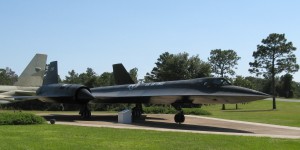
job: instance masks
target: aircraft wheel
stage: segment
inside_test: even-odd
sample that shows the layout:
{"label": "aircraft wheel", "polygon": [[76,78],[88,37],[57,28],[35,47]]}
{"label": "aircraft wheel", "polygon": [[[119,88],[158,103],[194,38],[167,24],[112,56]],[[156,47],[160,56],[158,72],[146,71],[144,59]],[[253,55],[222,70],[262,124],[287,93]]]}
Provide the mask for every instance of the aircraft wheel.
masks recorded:
{"label": "aircraft wheel", "polygon": [[85,119],[89,119],[91,116],[91,111],[85,111],[81,113],[81,118]]}
{"label": "aircraft wheel", "polygon": [[142,114],[142,110],[137,108],[138,107],[134,107],[132,110],[132,116],[135,118],[140,118]]}
{"label": "aircraft wheel", "polygon": [[181,113],[177,113],[174,118],[175,122],[179,124],[183,123],[185,121],[185,117],[183,113],[184,112],[179,112]]}
{"label": "aircraft wheel", "polygon": [[143,113],[142,104],[135,104],[137,105],[133,108],[132,109],[132,117],[135,118],[140,118]]}

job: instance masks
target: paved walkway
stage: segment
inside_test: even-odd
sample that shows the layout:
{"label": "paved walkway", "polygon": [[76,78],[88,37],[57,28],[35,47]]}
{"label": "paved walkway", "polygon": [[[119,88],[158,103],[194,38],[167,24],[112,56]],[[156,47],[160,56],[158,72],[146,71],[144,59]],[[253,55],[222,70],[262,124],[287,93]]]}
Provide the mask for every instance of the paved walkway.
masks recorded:
{"label": "paved walkway", "polygon": [[186,119],[184,124],[175,124],[173,119],[175,115],[165,114],[149,114],[140,120],[136,120],[131,124],[121,124],[117,122],[118,118],[116,114],[107,114],[95,115],[89,120],[81,120],[78,115],[62,114],[40,114],[48,120],[52,119],[56,119],[56,124],[73,125],[79,126],[102,127],[132,129],[152,130],[161,131],[184,132],[200,133],[211,134],[234,135],[247,136],[270,137],[275,138],[285,138],[300,139],[300,128],[266,124],[241,121],[237,121],[198,116],[186,115]]}
{"label": "paved walkway", "polygon": [[[289,102],[295,102],[299,103],[300,101],[300,100],[296,99],[288,99],[280,98],[276,98],[276,101]],[[274,99],[270,98],[266,98],[268,99],[263,99],[266,100],[271,101]]]}

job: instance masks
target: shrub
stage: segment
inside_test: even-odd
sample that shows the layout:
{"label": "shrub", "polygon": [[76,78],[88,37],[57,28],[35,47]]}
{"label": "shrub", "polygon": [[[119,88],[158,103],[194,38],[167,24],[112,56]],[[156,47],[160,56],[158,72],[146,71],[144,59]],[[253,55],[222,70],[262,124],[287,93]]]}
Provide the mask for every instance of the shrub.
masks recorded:
{"label": "shrub", "polygon": [[[173,114],[177,113],[177,109],[176,111],[173,107],[154,106],[149,106],[151,107],[145,107],[143,108],[144,112],[144,113],[153,114]],[[207,111],[200,108],[183,108],[184,114],[191,115],[211,115],[211,113]]]}
{"label": "shrub", "polygon": [[149,107],[144,107],[143,109],[144,113],[155,114],[171,114],[176,113],[176,110],[174,108],[159,106],[153,106]]}
{"label": "shrub", "polygon": [[183,110],[185,114],[192,115],[211,115],[211,113],[207,111],[200,108],[184,108]]}
{"label": "shrub", "polygon": [[7,112],[1,112],[0,115],[0,125],[23,125],[38,124],[42,124],[46,122],[46,121],[43,117],[37,116],[33,114],[29,113],[15,112],[17,113]]}

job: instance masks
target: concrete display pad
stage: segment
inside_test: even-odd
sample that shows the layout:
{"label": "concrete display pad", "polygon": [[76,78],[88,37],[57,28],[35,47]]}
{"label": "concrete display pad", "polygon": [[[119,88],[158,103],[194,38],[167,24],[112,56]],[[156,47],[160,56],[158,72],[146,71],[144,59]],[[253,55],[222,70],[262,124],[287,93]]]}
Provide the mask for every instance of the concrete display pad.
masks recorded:
{"label": "concrete display pad", "polygon": [[247,136],[258,136],[262,137],[283,138],[287,138],[300,139],[300,128],[266,124],[241,121],[237,121],[222,119],[198,116],[186,115],[186,121],[182,124],[178,124],[174,123],[174,114],[148,114],[143,116],[143,119],[133,120],[132,124],[122,124],[118,123],[118,114],[103,114],[93,115],[91,119],[87,120],[80,119],[79,115],[65,114],[61,113],[57,114],[50,114],[44,113],[40,115],[45,117],[48,121],[51,119],[56,119],[56,124],[73,125],[79,126],[100,127],[118,128],[135,129],[152,130],[161,131],[186,132],[212,134],[234,135]]}

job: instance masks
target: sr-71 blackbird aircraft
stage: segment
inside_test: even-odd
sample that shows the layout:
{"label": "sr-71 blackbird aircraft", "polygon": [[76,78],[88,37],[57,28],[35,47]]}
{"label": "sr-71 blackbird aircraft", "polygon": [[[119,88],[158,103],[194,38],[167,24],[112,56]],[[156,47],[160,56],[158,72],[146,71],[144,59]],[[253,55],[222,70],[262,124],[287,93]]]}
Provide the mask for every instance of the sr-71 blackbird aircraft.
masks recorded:
{"label": "sr-71 blackbird aircraft", "polygon": [[[185,119],[184,114],[181,108],[186,104],[217,104],[240,103],[258,100],[270,97],[270,95],[250,89],[231,85],[225,78],[200,78],[188,80],[168,81],[164,82],[140,83],[135,84],[122,64],[113,64],[115,80],[118,85],[112,86],[89,88],[85,86],[76,84],[51,84],[40,87],[37,91],[35,97],[27,97],[28,99],[36,98],[42,101],[48,102],[78,104],[82,105],[80,113],[83,118],[88,118],[92,115],[88,105],[89,102],[104,103],[133,103],[137,105],[132,111],[133,116],[140,116],[142,113],[142,103],[163,104],[170,104],[175,107],[178,112],[175,116],[174,119],[176,123],[182,123]],[[18,97],[22,99],[26,97]]]}

